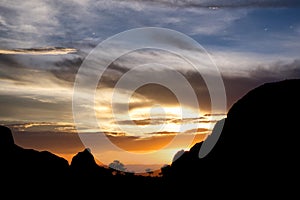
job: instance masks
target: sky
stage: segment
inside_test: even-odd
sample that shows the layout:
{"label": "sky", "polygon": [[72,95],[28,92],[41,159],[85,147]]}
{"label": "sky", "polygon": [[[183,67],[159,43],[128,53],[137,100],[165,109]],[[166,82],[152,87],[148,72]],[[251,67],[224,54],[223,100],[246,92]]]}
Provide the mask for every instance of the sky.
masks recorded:
{"label": "sky", "polygon": [[[1,0],[0,8],[0,124],[12,127],[15,141],[21,147],[50,151],[71,161],[74,155],[85,148],[90,148],[99,163],[108,164],[114,160],[119,160],[126,165],[162,166],[171,162],[176,152],[182,149],[187,150],[194,144],[203,140],[210,134],[215,122],[224,117],[232,105],[250,90],[264,83],[300,77],[300,3],[295,0],[241,0],[237,1],[221,0],[184,0],[168,1],[164,0],[146,1],[135,0],[127,1],[111,1],[79,0],[55,1],[16,0],[10,1]],[[139,49],[121,54],[106,67],[102,64],[109,58],[133,47],[140,42],[150,44],[154,41],[156,46],[172,43],[173,52],[162,49],[149,48]],[[144,30],[148,27],[159,28],[174,33],[165,37],[161,34],[156,35],[149,39],[146,34],[129,35],[128,40],[116,40],[130,30]],[[206,80],[217,80],[212,71],[220,76],[225,93],[220,90],[211,91],[210,86],[215,84]],[[175,52],[181,52],[201,64],[200,72]],[[200,52],[187,45],[187,41],[194,41],[200,45]],[[82,84],[98,77],[101,72],[101,76],[94,87]],[[219,109],[213,109],[214,102],[222,101],[226,105]],[[110,42],[101,55],[100,46],[106,42]],[[134,90],[127,85],[140,84]],[[180,32],[185,40],[176,37]],[[82,70],[87,66],[92,66],[87,71]],[[191,90],[194,95],[185,95]],[[214,96],[222,93],[221,99]],[[78,75],[83,73],[84,80]]]}

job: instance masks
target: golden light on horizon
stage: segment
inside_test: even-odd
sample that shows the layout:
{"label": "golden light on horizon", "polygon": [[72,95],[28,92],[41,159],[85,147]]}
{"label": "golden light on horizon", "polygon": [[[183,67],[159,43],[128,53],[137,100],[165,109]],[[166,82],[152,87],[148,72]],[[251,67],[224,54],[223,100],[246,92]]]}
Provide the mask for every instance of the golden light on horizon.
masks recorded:
{"label": "golden light on horizon", "polygon": [[[179,104],[175,95],[166,88],[158,85],[149,84],[135,90],[128,99],[127,91],[121,89],[117,90],[113,90],[106,88],[96,94],[95,111],[98,118],[98,124],[106,135],[112,144],[121,149],[118,152],[112,151],[105,153],[105,149],[94,150],[97,152],[101,161],[105,163],[109,162],[110,157],[115,157],[129,164],[149,162],[150,163],[162,163],[169,164],[177,152],[181,150],[186,150],[196,143],[202,141],[207,135],[212,128],[212,123],[205,122],[201,123],[202,119],[206,113],[202,112],[198,109],[191,108],[186,105]],[[147,156],[147,160],[140,156],[151,154],[156,155],[152,158]],[[114,96],[113,92],[117,93],[118,99],[112,99]],[[181,139],[174,140],[179,134]],[[130,159],[124,152],[131,154]],[[159,94],[155,92],[159,90]]]}

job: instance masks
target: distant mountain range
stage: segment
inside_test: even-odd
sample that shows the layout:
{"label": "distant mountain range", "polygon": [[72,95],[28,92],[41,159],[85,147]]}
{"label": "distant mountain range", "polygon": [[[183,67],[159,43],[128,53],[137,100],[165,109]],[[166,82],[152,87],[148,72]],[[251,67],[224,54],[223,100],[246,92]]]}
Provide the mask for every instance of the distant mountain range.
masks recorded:
{"label": "distant mountain range", "polygon": [[51,195],[61,192],[69,195],[90,194],[97,191],[100,197],[105,194],[113,196],[120,195],[125,198],[135,195],[138,190],[149,197],[159,193],[174,194],[194,195],[198,196],[205,193],[212,197],[222,191],[223,197],[255,197],[285,195],[284,199],[295,194],[299,196],[298,192],[300,147],[298,137],[300,130],[298,126],[300,122],[299,114],[300,110],[300,80],[296,79],[264,84],[251,91],[233,105],[227,114],[227,118],[218,122],[215,127],[224,126],[220,137],[211,152],[200,160],[199,155],[203,142],[195,144],[189,151],[179,152],[181,156],[170,165],[162,167],[162,177],[151,177],[139,176],[129,173],[117,173],[112,169],[97,165],[91,152],[86,149],[74,156],[70,165],[66,160],[46,151],[41,152],[30,149],[25,149],[16,145],[10,129],[0,125],[0,154],[1,164],[0,168],[1,180],[4,184],[3,191],[9,188],[18,191],[24,189],[28,191],[33,188]]}

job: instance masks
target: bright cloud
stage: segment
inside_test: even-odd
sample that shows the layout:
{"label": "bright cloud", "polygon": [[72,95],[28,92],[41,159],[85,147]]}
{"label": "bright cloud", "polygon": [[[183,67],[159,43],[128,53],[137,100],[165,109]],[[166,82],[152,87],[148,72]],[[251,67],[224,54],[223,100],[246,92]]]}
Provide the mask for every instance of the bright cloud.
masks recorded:
{"label": "bright cloud", "polygon": [[76,53],[77,51],[76,49],[72,48],[54,47],[47,47],[43,48],[39,48],[21,49],[0,49],[0,54],[6,54],[11,55],[9,54],[16,55],[60,55],[72,53]]}

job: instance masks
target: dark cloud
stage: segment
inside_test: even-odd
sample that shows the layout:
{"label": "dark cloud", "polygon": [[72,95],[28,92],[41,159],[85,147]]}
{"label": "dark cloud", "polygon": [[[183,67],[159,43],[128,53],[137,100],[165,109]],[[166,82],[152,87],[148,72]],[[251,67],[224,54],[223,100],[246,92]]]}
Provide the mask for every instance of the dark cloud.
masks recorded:
{"label": "dark cloud", "polygon": [[228,76],[224,76],[223,79],[226,90],[228,107],[229,108],[238,100],[248,92],[253,89],[265,83],[270,82],[278,81],[288,79],[300,78],[300,60],[295,60],[289,63],[276,62],[268,66],[261,66],[253,67],[254,69],[253,71],[249,72],[248,76],[244,77],[238,77],[234,76],[232,77]]}
{"label": "dark cloud", "polygon": [[[157,84],[147,84],[143,86],[142,86],[135,91],[136,93],[141,95],[148,99],[152,100],[151,104],[153,105],[157,104],[164,105],[178,105],[178,100],[175,94],[169,89],[165,86]],[[158,75],[164,72],[159,72],[155,75],[160,76]],[[129,107],[134,109],[134,105],[133,107],[130,105],[131,106]]]}
{"label": "dark cloud", "polygon": [[138,109],[136,108],[150,107],[154,105],[154,104],[148,101],[146,103],[146,101],[144,102],[136,102],[130,103],[132,102],[114,103],[113,105],[113,109],[115,113],[124,114],[122,113],[126,113],[128,112],[128,108],[129,106],[129,110]]}
{"label": "dark cloud", "polygon": [[[278,61],[270,64],[266,64],[258,66],[253,66],[250,62],[247,76],[238,76],[227,74],[222,76],[226,92],[227,100],[227,106],[229,109],[232,105],[234,103],[249,91],[262,84],[268,82],[272,82],[287,79],[300,78],[300,60],[295,60],[290,62],[284,62]],[[199,104],[201,109],[205,110],[209,109],[211,105],[209,92],[205,82],[202,77],[198,72],[194,71],[189,71],[185,73],[185,75],[190,83],[193,87],[198,97]],[[207,75],[208,78],[211,75]]]}
{"label": "dark cloud", "polygon": [[[185,73],[185,75],[193,88],[197,97],[199,104],[200,110],[204,111],[209,113],[211,108],[211,101],[209,91],[207,86],[201,74],[200,75],[198,71],[189,71]],[[208,78],[211,75],[207,75]]]}
{"label": "dark cloud", "polygon": [[[125,113],[129,110],[132,110],[142,108],[149,108],[158,106],[161,107],[175,107],[179,106],[178,100],[177,99],[175,95],[169,90],[157,84],[148,84],[141,87],[133,93],[133,98],[137,95],[136,99],[140,99],[139,102],[130,102],[114,103],[113,106],[114,112],[121,113]],[[207,111],[206,102],[204,102],[204,97],[202,96],[199,102],[201,102],[201,106],[200,106],[203,111]],[[191,104],[189,104],[188,98],[185,102],[181,102],[181,106],[186,106],[191,108]],[[142,96],[142,98],[141,98],[137,96]],[[197,95],[202,95],[198,93]],[[155,124],[155,119],[154,122]],[[139,123],[141,122],[136,122]]]}
{"label": "dark cloud", "polygon": [[0,95],[0,109],[1,111],[0,116],[2,120],[22,120],[26,121],[31,120],[36,121],[40,121],[41,119],[45,121],[70,121],[72,116],[71,103],[71,99],[64,101],[55,99],[55,97],[48,97],[44,98],[48,101],[44,101],[44,99],[39,99],[38,95],[37,98],[33,95],[25,97],[20,95]]}
{"label": "dark cloud", "polygon": [[[110,132],[107,131],[103,133],[108,137],[121,137],[126,136],[127,137],[125,133],[121,132]],[[134,137],[132,136],[127,136],[130,137]],[[134,138],[136,138],[135,136]]]}
{"label": "dark cloud", "polygon": [[[33,54],[25,54],[20,55],[16,54],[0,54],[0,78],[5,79],[14,80],[18,84],[22,84],[30,82],[43,82],[46,80],[38,80],[42,77],[36,77],[35,74],[42,73],[47,77],[46,73],[49,72],[48,79],[54,81],[50,76],[52,74],[61,81],[66,82],[70,82],[73,84],[78,69],[83,61],[83,59],[81,56],[74,54],[49,55]],[[35,75],[34,79],[28,78]],[[59,83],[59,80],[54,83]]]}
{"label": "dark cloud", "polygon": [[51,72],[58,78],[65,81],[69,82],[74,83],[76,75],[77,72],[79,68],[83,61],[84,60],[80,57],[74,57],[76,58],[69,59],[69,58],[59,61],[55,62],[54,65],[53,69],[50,69]]}
{"label": "dark cloud", "polygon": [[225,113],[208,113],[203,115],[207,117],[208,116],[223,116],[227,114]]}
{"label": "dark cloud", "polygon": [[[40,70],[39,69],[35,69],[35,66],[30,64],[33,62],[31,59],[26,59],[28,60],[24,62],[23,63],[21,58],[16,55],[12,55],[0,54],[0,80],[6,80],[13,81],[15,85],[23,86],[23,85],[34,82],[35,81],[40,81],[38,77],[37,79],[36,73],[37,75]],[[3,87],[5,87],[5,83],[3,83]]]}
{"label": "dark cloud", "polygon": [[265,78],[266,81],[270,81],[277,78],[286,79],[299,78],[300,76],[300,59],[297,59],[293,61],[288,63],[280,61],[275,62],[269,66],[258,66],[256,70],[252,71],[249,76],[252,78],[256,79],[260,79]]}
{"label": "dark cloud", "polygon": [[[19,72],[19,68],[21,67],[14,57],[15,56],[7,55],[1,55],[0,53],[0,78],[4,79],[15,80],[20,80],[20,76],[18,76]],[[10,73],[13,72],[16,71],[16,73]]]}
{"label": "dark cloud", "polygon": [[99,88],[104,87],[104,88],[108,87],[110,88],[114,88],[118,81],[122,76],[122,75],[130,70],[131,66],[129,65],[127,65],[121,62],[113,62],[113,63],[109,65],[105,71],[103,73],[99,82]]}

